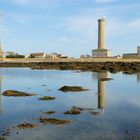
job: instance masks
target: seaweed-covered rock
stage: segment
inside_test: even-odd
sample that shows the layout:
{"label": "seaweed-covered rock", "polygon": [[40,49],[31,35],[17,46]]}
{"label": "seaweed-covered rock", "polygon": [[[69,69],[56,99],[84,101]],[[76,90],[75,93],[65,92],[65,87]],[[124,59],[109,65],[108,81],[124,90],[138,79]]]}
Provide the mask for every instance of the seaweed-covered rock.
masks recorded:
{"label": "seaweed-covered rock", "polygon": [[23,129],[33,128],[37,127],[37,125],[29,123],[24,123],[17,125],[18,128]]}
{"label": "seaweed-covered rock", "polygon": [[41,114],[44,114],[51,115],[55,113],[55,111],[51,111],[43,112],[41,110]]}
{"label": "seaweed-covered rock", "polygon": [[67,111],[62,114],[71,115],[75,115],[80,114],[83,109],[82,108],[74,107],[68,111]]}
{"label": "seaweed-covered rock", "polygon": [[3,137],[0,137],[0,140],[7,140]]}
{"label": "seaweed-covered rock", "polygon": [[128,136],[128,140],[140,140],[140,136]]}
{"label": "seaweed-covered rock", "polygon": [[5,93],[4,91],[2,95],[7,96],[13,96],[17,97],[22,96],[32,96],[37,94],[32,94],[24,92],[13,90],[6,90]]}
{"label": "seaweed-covered rock", "polygon": [[76,92],[87,91],[89,89],[85,89],[79,86],[64,86],[59,89],[58,90],[65,92]]}
{"label": "seaweed-covered rock", "polygon": [[94,111],[90,111],[90,115],[91,114],[95,116],[99,115],[101,113]]}
{"label": "seaweed-covered rock", "polygon": [[88,110],[95,110],[92,108],[84,108],[73,106],[72,109],[69,110],[63,113],[63,114],[70,115],[75,115],[79,114],[83,111],[88,111],[86,110],[90,111]]}
{"label": "seaweed-covered rock", "polygon": [[39,100],[54,100],[55,98],[56,97],[47,96],[43,96],[45,97],[40,97]]}
{"label": "seaweed-covered rock", "polygon": [[61,125],[67,124],[71,122],[70,120],[61,119],[51,118],[42,118],[42,117],[38,120],[41,120],[39,121],[45,124],[48,124]]}

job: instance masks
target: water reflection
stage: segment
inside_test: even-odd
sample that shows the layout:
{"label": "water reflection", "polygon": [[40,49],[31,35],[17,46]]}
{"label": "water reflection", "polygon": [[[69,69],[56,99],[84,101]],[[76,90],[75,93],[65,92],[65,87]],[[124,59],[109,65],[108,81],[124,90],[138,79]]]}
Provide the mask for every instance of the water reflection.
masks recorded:
{"label": "water reflection", "polygon": [[139,83],[140,81],[140,73],[137,73],[137,83]]}
{"label": "water reflection", "polygon": [[0,114],[2,111],[2,98],[1,95],[2,97],[1,93],[2,95],[2,89],[1,91],[2,87],[2,72],[0,70]]}
{"label": "water reflection", "polygon": [[[12,89],[36,93],[38,94],[37,96],[22,98],[2,97],[3,101],[3,113],[0,114],[0,130],[3,130],[9,128],[9,126],[15,126],[20,123],[26,122],[33,123],[39,123],[37,119],[41,116],[48,116],[44,114],[40,114],[40,110],[43,111],[56,111],[56,113],[49,117],[56,118],[69,119],[74,121],[68,125],[61,127],[49,125],[43,126],[39,125],[37,128],[25,131],[18,130],[19,134],[12,133],[9,139],[14,140],[35,140],[39,139],[46,140],[46,139],[53,140],[63,139],[72,140],[78,139],[83,140],[89,139],[102,140],[114,139],[120,140],[125,139],[124,132],[126,130],[128,130],[130,134],[134,132],[138,133],[138,129],[136,132],[136,127],[139,127],[140,105],[139,101],[140,97],[139,92],[140,88],[136,81],[135,75],[125,75],[125,76],[121,73],[115,74],[111,74],[107,71],[96,73],[86,72],[76,73],[72,71],[50,71],[46,70],[42,71],[25,69],[3,69],[2,74],[0,71],[0,89],[2,85],[2,91]],[[83,93],[83,94],[68,93],[66,94],[59,92],[57,89],[63,85],[79,85],[83,87],[91,90]],[[96,105],[97,110],[85,111],[78,115],[63,115],[63,112],[67,110],[73,106],[76,106],[86,108],[95,108]],[[48,102],[39,101],[38,98],[48,95],[56,97],[56,100]],[[108,83],[105,83],[113,77],[115,80]],[[96,94],[92,94],[95,90],[98,91],[98,97]],[[0,97],[0,110],[2,110],[1,101],[1,94]],[[95,113],[91,116],[90,112]],[[46,91],[47,89],[51,89],[51,91]],[[106,113],[103,114],[104,108]],[[27,86],[31,88],[29,90]],[[14,104],[14,106],[11,110],[11,108]],[[44,84],[47,86],[42,86]]]}
{"label": "water reflection", "polygon": [[97,79],[98,81],[98,109],[101,109],[102,112],[104,112],[104,99],[105,85],[105,81],[107,81],[111,79],[110,73],[106,71],[102,71],[104,72],[95,73],[97,74],[93,73],[92,77],[94,78],[92,79]]}
{"label": "water reflection", "polygon": [[[93,79],[97,80],[98,84],[98,92],[97,90],[98,96],[98,104],[97,106],[99,110],[100,108],[103,113],[104,111],[104,106],[105,102],[104,104],[105,89],[105,81],[108,81],[111,77],[109,72],[105,71],[97,73],[92,73],[92,79]],[[1,98],[2,94],[2,71],[0,71],[0,114],[2,111],[2,96]],[[48,72],[47,74],[46,72],[47,76],[45,74],[45,77],[48,77]],[[59,76],[55,77],[56,78],[58,78],[58,77]],[[42,76],[41,79],[43,79]],[[51,78],[52,80],[52,77]],[[59,78],[60,79],[60,76]]]}
{"label": "water reflection", "polygon": [[103,113],[104,111],[104,81],[98,80],[98,108],[102,110]]}

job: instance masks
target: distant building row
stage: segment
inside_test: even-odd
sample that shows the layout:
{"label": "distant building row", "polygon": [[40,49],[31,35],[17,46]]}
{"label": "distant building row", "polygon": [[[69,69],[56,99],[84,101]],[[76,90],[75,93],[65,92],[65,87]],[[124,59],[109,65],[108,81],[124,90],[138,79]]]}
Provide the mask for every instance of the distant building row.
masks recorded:
{"label": "distant building row", "polygon": [[9,51],[1,54],[1,58],[36,58],[40,59],[44,58],[42,59],[49,58],[55,59],[64,58],[69,58],[66,56],[61,55],[63,54],[53,53],[49,54],[41,52],[42,53],[33,53],[26,55],[21,55],[15,52],[11,52]]}
{"label": "distant building row", "polygon": [[63,56],[62,54],[54,53],[49,54],[45,53],[32,53],[30,54],[25,56],[25,58],[50,58],[54,59],[61,58],[68,58],[68,56]]}

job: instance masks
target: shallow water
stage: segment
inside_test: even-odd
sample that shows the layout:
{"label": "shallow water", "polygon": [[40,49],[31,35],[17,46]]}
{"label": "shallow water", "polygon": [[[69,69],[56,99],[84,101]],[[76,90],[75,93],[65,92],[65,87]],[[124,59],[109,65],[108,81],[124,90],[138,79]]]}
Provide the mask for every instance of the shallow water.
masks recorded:
{"label": "shallow water", "polygon": [[[89,72],[70,71],[48,70],[31,70],[27,68],[0,68],[0,73],[1,93],[7,90],[17,90],[32,93],[36,93],[36,96],[26,97],[6,97],[2,95],[0,97],[0,132],[2,136],[3,130],[10,129],[10,134],[4,138],[11,140],[78,140],[127,140],[134,136],[140,139],[140,74],[127,75],[122,73],[112,74],[108,72],[97,73]],[[65,119],[69,119],[73,121],[69,124],[63,125],[44,125],[40,123],[38,119],[40,116],[58,118]],[[72,108],[74,106],[85,108],[93,108],[95,112],[99,112],[99,115],[92,115],[89,110],[84,110],[81,114],[77,115],[63,115],[63,111],[64,112]],[[86,89],[89,89],[89,91],[80,92],[64,93],[57,89],[65,85],[72,86],[81,86]],[[23,130],[16,128],[12,128],[12,127],[24,122],[27,122],[36,124],[39,126],[36,128]],[[37,99],[43,96],[53,96],[57,98],[52,101],[41,101]],[[52,115],[44,115],[40,114],[40,111],[49,111],[51,110],[56,111],[56,113]],[[106,81],[106,78],[112,78],[112,80]]]}

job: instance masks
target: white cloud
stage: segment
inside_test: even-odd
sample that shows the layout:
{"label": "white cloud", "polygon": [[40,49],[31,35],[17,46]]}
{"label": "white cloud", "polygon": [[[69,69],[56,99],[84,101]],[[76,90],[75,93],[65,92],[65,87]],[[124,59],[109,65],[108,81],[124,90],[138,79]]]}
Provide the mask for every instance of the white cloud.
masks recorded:
{"label": "white cloud", "polygon": [[31,5],[44,5],[45,3],[45,5],[54,3],[54,2],[58,0],[9,0],[15,4],[22,5],[22,6]]}
{"label": "white cloud", "polygon": [[[43,4],[47,5],[54,4],[52,5],[64,3],[67,4],[65,3],[70,4],[75,4],[79,3],[79,4],[84,2],[84,0],[9,0],[15,3],[16,4],[25,5],[29,4],[32,5],[37,5],[35,4],[41,5],[45,5]],[[95,3],[93,2],[98,3],[111,3],[116,1],[118,0],[88,0],[88,2]]]}
{"label": "white cloud", "polygon": [[96,3],[111,3],[117,1],[115,0],[95,0]]}
{"label": "white cloud", "polygon": [[74,3],[80,0],[70,0],[72,1],[66,0],[9,0],[12,2],[16,4],[23,5],[53,5],[63,3],[70,3],[68,4],[73,3]]}
{"label": "white cloud", "polygon": [[140,30],[140,17],[139,19],[135,19],[135,20],[129,22],[129,27],[134,28],[132,29]]}
{"label": "white cloud", "polygon": [[30,2],[30,0],[11,0],[14,2],[20,4],[26,4]]}
{"label": "white cloud", "polygon": [[66,28],[66,31],[71,32],[79,33],[80,34],[86,37],[87,38],[93,37],[91,38],[93,38],[97,29],[97,22],[96,18],[92,16],[93,17],[84,15],[82,16],[78,16],[67,18],[64,24],[64,28]]}
{"label": "white cloud", "polygon": [[27,23],[37,20],[38,21],[42,21],[47,19],[45,15],[37,14],[24,14],[12,13],[8,13],[6,14],[7,18],[9,18],[15,21],[15,22],[22,23]]}
{"label": "white cloud", "polygon": [[111,35],[127,34],[135,33],[140,31],[140,18],[133,19],[129,21],[124,20],[119,18],[113,18],[109,20],[108,19],[107,28],[106,26],[108,34]]}

